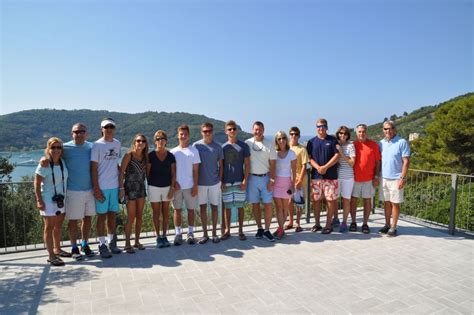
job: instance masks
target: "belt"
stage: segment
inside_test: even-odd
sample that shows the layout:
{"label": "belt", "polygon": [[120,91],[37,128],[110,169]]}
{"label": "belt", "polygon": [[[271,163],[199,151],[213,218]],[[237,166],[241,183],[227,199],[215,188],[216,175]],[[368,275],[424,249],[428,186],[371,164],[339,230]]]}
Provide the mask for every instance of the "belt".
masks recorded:
{"label": "belt", "polygon": [[255,174],[251,173],[251,175],[259,177],[264,177],[268,175],[268,173],[262,174]]}

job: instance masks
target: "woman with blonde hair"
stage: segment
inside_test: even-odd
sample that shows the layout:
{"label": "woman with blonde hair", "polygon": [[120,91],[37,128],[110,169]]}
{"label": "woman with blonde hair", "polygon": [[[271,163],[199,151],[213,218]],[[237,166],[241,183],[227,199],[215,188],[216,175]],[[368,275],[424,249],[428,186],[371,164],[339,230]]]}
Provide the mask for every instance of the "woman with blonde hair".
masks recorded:
{"label": "woman with blonde hair", "polygon": [[146,137],[142,134],[137,134],[132,141],[131,148],[123,158],[120,168],[120,174],[119,181],[120,187],[119,196],[121,203],[126,202],[128,217],[125,229],[126,241],[124,250],[128,253],[135,253],[130,242],[131,231],[133,222],[135,221],[135,234],[134,247],[144,251],[144,247],[140,242],[140,235],[142,223],[142,218],[146,194],[145,182],[146,176],[146,169],[148,158],[148,146]]}
{"label": "woman with blonde hair", "polygon": [[278,131],[275,136],[275,148],[277,152],[276,169],[276,175],[272,194],[276,208],[276,214],[279,228],[275,231],[274,236],[278,239],[282,239],[285,234],[284,229],[284,224],[286,220],[286,217],[289,211],[289,202],[295,189],[296,169],[297,157],[293,150],[290,150],[288,138],[284,131]]}
{"label": "woman with blonde hair", "polygon": [[43,167],[39,164],[35,172],[34,187],[37,207],[43,217],[44,225],[43,238],[49,255],[48,262],[53,266],[63,266],[64,263],[59,256],[64,257],[71,257],[71,254],[61,250],[60,246],[61,236],[61,228],[65,215],[65,210],[64,206],[66,193],[66,185],[68,174],[67,168],[65,163],[62,159],[63,152],[63,144],[62,140],[56,137],[52,137],[47,142],[47,146],[45,149],[45,156],[49,161],[49,166]]}

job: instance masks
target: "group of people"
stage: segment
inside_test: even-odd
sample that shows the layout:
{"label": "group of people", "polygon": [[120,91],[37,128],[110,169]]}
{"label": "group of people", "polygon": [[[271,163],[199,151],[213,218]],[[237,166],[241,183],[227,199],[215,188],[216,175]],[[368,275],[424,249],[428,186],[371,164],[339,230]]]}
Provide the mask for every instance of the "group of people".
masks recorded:
{"label": "group of people", "polygon": [[[230,238],[231,214],[233,207],[238,211],[238,239],[247,240],[243,227],[245,201],[250,203],[258,229],[255,237],[272,241],[284,238],[286,230],[295,228],[295,232],[301,232],[300,220],[305,194],[312,193],[315,223],[311,230],[329,234],[339,225],[340,232],[357,231],[356,212],[358,197],[363,199],[364,211],[362,233],[370,233],[368,222],[376,186],[381,184],[381,196],[384,201],[386,224],[379,232],[393,236],[397,235],[397,224],[409,162],[410,150],[407,141],[396,135],[395,123],[387,120],[383,126],[385,138],[378,143],[367,138],[367,125],[361,124],[356,127],[357,140],[350,142],[351,130],[343,125],[337,129],[335,137],[328,134],[328,122],[324,119],[318,119],[316,125],[317,134],[305,146],[299,143],[300,131],[298,127],[291,127],[288,133],[279,130],[273,139],[264,136],[264,123],[255,121],[252,128],[253,137],[244,141],[239,140],[237,124],[232,119],[224,124],[228,142],[221,144],[214,141],[214,125],[208,122],[202,124],[200,130],[202,139],[190,144],[190,128],[184,124],[177,128],[178,146],[168,151],[168,134],[162,130],[156,131],[153,138],[155,149],[150,152],[147,137],[143,134],[136,134],[127,153],[121,156],[121,143],[114,137],[117,127],[114,119],[108,118],[101,121],[102,137],[93,143],[87,141],[87,127],[82,123],[73,124],[72,140],[64,143],[57,136],[48,140],[44,155],[35,172],[35,191],[37,206],[44,220],[44,241],[49,254],[48,262],[54,266],[64,265],[63,257],[71,257],[77,260],[96,255],[88,243],[93,215],[97,215],[98,250],[102,259],[123,252],[117,245],[116,218],[120,203],[126,204],[128,217],[125,227],[125,251],[130,254],[145,248],[140,242],[143,211],[147,197],[151,204],[157,248],[170,247],[167,234],[170,206],[172,202],[175,232],[174,245],[216,242]],[[70,253],[60,248],[61,228],[64,218],[68,219],[68,230],[72,248]],[[199,239],[194,238],[195,207],[199,207],[203,234]],[[327,204],[327,219],[324,229],[320,224],[321,204],[324,200]],[[221,237],[217,235],[218,207],[222,202],[224,211],[221,226]],[[182,209],[186,209],[188,224],[186,239],[183,241]],[[343,202],[342,224],[338,219],[337,200],[341,195]],[[274,232],[270,231],[274,203],[278,226]],[[307,191],[306,170],[311,167],[311,192]],[[78,221],[81,221],[81,244],[77,244]],[[208,204],[211,209],[211,236],[208,230]],[[131,237],[133,225],[135,234],[133,247]],[[352,221],[348,228],[347,221],[350,213]],[[296,208],[296,223],[293,215]]]}

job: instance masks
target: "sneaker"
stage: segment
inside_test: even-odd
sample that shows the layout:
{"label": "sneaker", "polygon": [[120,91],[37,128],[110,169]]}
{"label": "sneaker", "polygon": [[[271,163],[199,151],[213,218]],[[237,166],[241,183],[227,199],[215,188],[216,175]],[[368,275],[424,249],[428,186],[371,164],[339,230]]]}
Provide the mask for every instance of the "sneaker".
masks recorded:
{"label": "sneaker", "polygon": [[387,233],[387,235],[392,237],[397,236],[397,229],[392,228],[391,227]]}
{"label": "sneaker", "polygon": [[270,242],[274,242],[275,240],[275,239],[270,231],[266,230],[268,231],[264,231],[263,236]]}
{"label": "sneaker", "polygon": [[174,245],[177,246],[182,245],[183,241],[182,236],[181,234],[177,234],[174,239]]}
{"label": "sneaker", "polygon": [[349,230],[351,232],[357,232],[357,224],[354,222],[353,221],[350,225]]}
{"label": "sneaker", "polygon": [[276,232],[276,237],[279,241],[280,240],[284,237],[285,233],[284,229],[282,228],[278,228]]}
{"label": "sneaker", "polygon": [[187,236],[186,243],[190,245],[196,244],[194,243],[196,242],[193,234],[193,233],[188,233]]}
{"label": "sneaker", "polygon": [[390,226],[386,225],[377,232],[380,234],[387,234],[389,232],[390,228]]}
{"label": "sneaker", "polygon": [[92,257],[96,255],[96,253],[90,249],[90,248],[88,244],[84,246],[81,249],[85,256],[88,257]]}
{"label": "sneaker", "polygon": [[335,218],[333,219],[331,224],[333,228],[335,227],[339,227],[340,225],[340,220],[337,218]]}
{"label": "sneaker", "polygon": [[340,226],[339,231],[341,233],[346,233],[348,230],[347,225],[346,223],[342,223]]}
{"label": "sneaker", "polygon": [[122,253],[122,249],[121,251],[117,246],[117,237],[118,236],[114,235],[112,240],[109,245],[109,248],[113,255],[114,254],[118,254]]}
{"label": "sneaker", "polygon": [[257,231],[257,232],[255,236],[257,239],[261,239],[262,238],[264,234],[264,230],[263,228],[259,228]]}
{"label": "sneaker", "polygon": [[104,258],[111,258],[112,256],[112,255],[109,250],[106,244],[103,244],[99,246],[99,252],[101,257]]}
{"label": "sneaker", "polygon": [[159,237],[157,237],[156,240],[157,248],[161,248],[165,247],[165,245],[163,241],[163,238]]}
{"label": "sneaker", "polygon": [[80,253],[79,248],[76,246],[77,247],[73,247],[71,252],[72,256],[72,258],[76,260],[77,261],[79,261],[83,259],[83,257]]}
{"label": "sneaker", "polygon": [[169,241],[166,236],[164,237],[162,237],[162,241],[164,245],[164,247],[170,247],[170,245]]}

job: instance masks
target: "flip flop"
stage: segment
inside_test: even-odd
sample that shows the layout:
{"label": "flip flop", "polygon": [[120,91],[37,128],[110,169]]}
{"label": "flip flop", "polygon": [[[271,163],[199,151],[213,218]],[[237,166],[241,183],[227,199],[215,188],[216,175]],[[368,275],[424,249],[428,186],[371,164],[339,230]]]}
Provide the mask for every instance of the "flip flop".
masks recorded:
{"label": "flip flop", "polygon": [[203,244],[208,243],[206,242],[210,239],[209,238],[208,236],[203,236],[205,237],[200,238],[198,242],[198,244]]}
{"label": "flip flop", "polygon": [[239,240],[243,241],[247,240],[247,238],[245,234],[241,233],[239,235]]}
{"label": "flip flop", "polygon": [[65,265],[64,261],[59,258],[60,257],[55,257],[55,258],[51,260],[49,259],[47,259],[47,262],[51,264],[53,266],[63,266]]}
{"label": "flip flop", "polygon": [[298,226],[297,228],[296,226],[295,232],[302,232],[303,230],[304,229],[300,226]]}
{"label": "flip flop", "polygon": [[293,229],[293,225],[291,224],[286,225],[284,226],[284,230],[288,230]]}
{"label": "flip flop", "polygon": [[231,237],[230,233],[226,233],[222,235],[220,239],[222,240],[226,240]]}
{"label": "flip flop", "polygon": [[322,234],[329,234],[333,231],[332,227],[330,228],[324,228],[322,232]]}
{"label": "flip flop", "polygon": [[137,248],[139,250],[145,250],[145,248],[141,243],[137,243],[136,245],[135,243],[133,247]]}
{"label": "flip flop", "polygon": [[69,258],[72,257],[72,254],[63,250],[60,250],[60,252],[56,254],[57,256],[65,258]]}
{"label": "flip flop", "polygon": [[130,245],[128,246],[127,246],[123,249],[127,252],[126,253],[130,254],[134,254],[135,252],[135,251]]}
{"label": "flip flop", "polygon": [[212,242],[215,243],[219,243],[220,242],[220,238],[217,236],[213,236],[212,238]]}
{"label": "flip flop", "polygon": [[318,225],[314,225],[311,230],[313,232],[317,232],[322,230],[322,226]]}

